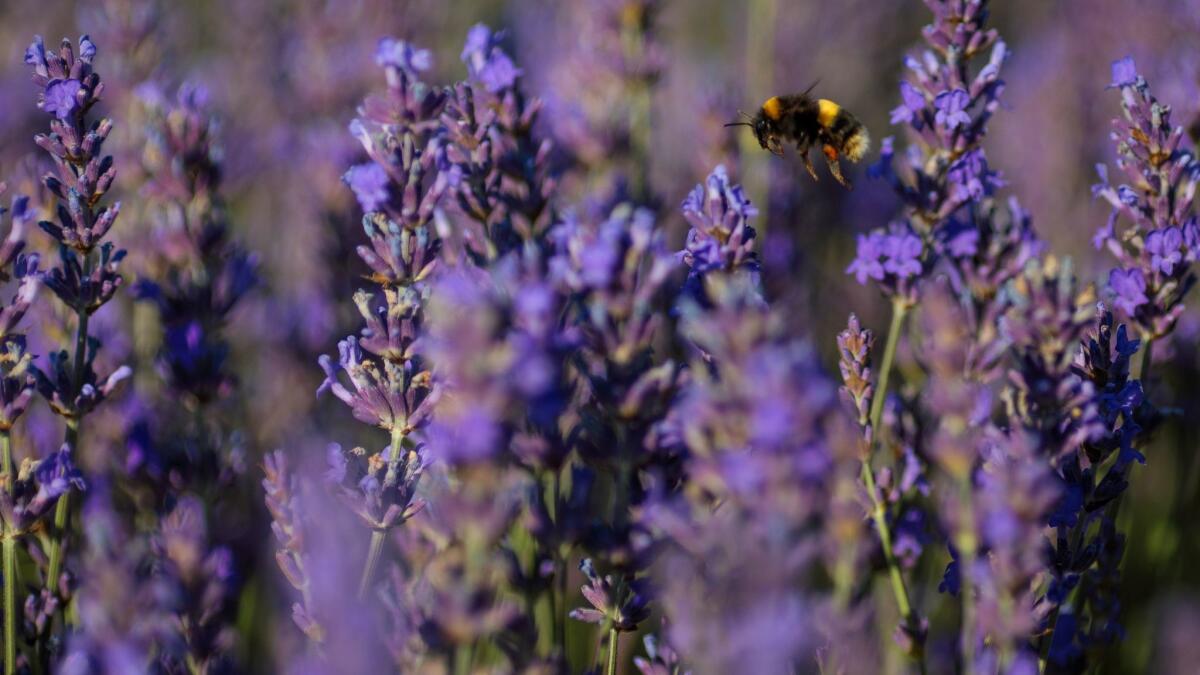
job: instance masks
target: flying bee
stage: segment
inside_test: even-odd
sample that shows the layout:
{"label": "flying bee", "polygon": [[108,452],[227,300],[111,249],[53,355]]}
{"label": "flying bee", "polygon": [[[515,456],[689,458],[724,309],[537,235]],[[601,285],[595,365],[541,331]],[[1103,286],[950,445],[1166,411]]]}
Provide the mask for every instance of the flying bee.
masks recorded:
{"label": "flying bee", "polygon": [[809,150],[815,145],[820,145],[831,173],[836,180],[848,189],[851,185],[841,174],[839,158],[844,156],[853,162],[859,162],[869,149],[870,140],[868,131],[853,115],[840,105],[828,99],[815,99],[809,96],[812,86],[804,93],[771,97],[765,101],[754,117],[741,113],[747,120],[730,123],[724,126],[750,126],[761,147],[779,156],[783,155],[784,142],[794,142],[807,170],[814,180],[818,178],[809,156]]}

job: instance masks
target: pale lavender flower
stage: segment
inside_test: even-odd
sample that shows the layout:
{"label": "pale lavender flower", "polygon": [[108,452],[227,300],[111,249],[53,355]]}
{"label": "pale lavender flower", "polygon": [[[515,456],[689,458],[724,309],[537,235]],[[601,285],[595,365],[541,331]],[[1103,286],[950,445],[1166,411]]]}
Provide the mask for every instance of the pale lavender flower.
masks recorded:
{"label": "pale lavender flower", "polygon": [[684,200],[681,209],[690,226],[686,246],[681,255],[694,274],[702,274],[715,269],[731,271],[743,266],[754,269],[758,266],[753,250],[755,231],[749,224],[749,219],[758,214],[758,209],[750,203],[741,186],[731,183],[724,165],[715,168],[702,185],[697,185]]}
{"label": "pale lavender flower", "polygon": [[1108,281],[1109,287],[1114,293],[1114,302],[1116,306],[1128,315],[1134,316],[1138,308],[1149,302],[1146,292],[1147,288],[1146,282],[1141,270],[1137,269],[1125,269],[1115,268],[1110,271]]}
{"label": "pale lavender flower", "polygon": [[859,235],[856,259],[847,267],[846,272],[854,275],[860,284],[866,284],[868,280],[876,280],[885,294],[912,302],[916,294],[916,283],[927,269],[926,250],[921,238],[902,222],[895,222],[888,231],[877,230],[865,235]]}
{"label": "pale lavender flower", "polygon": [[469,30],[466,42],[460,57],[467,66],[470,77],[482,83],[489,92],[497,93],[513,86],[517,79],[522,73],[521,69],[517,68],[510,57],[499,45],[504,36],[503,32],[495,33],[484,24],[477,24]]}
{"label": "pale lavender flower", "polygon": [[953,129],[971,123],[972,118],[966,111],[971,102],[968,92],[962,89],[955,89],[950,91],[942,92],[936,96],[933,103],[936,110],[935,117],[935,122],[949,129]]}
{"label": "pale lavender flower", "polygon": [[66,120],[78,106],[77,97],[83,85],[77,80],[71,78],[66,80],[52,80],[46,87],[44,94],[44,101],[42,106],[45,111],[56,116],[60,120]]}
{"label": "pale lavender flower", "polygon": [[271,529],[277,540],[276,561],[285,578],[299,594],[299,599],[292,606],[292,617],[296,624],[311,642],[319,644],[325,640],[325,630],[314,613],[310,559],[306,547],[305,517],[298,489],[297,479],[290,473],[286,457],[283,452],[278,450],[265,456],[263,467],[265,476],[262,481],[266,504],[272,518]]}
{"label": "pale lavender flower", "polygon": [[367,213],[377,211],[389,198],[389,178],[383,168],[374,162],[352,166],[345,174],[343,179],[355,194],[363,211]]}
{"label": "pale lavender flower", "polygon": [[1166,276],[1171,276],[1175,266],[1183,260],[1184,254],[1184,239],[1179,228],[1175,227],[1170,227],[1149,232],[1145,240],[1145,251],[1151,255],[1150,265],[1152,270]]}
{"label": "pale lavender flower", "polygon": [[413,73],[428,71],[433,65],[432,54],[429,49],[420,49],[405,41],[389,37],[379,40],[375,55],[376,65],[401,69]]}

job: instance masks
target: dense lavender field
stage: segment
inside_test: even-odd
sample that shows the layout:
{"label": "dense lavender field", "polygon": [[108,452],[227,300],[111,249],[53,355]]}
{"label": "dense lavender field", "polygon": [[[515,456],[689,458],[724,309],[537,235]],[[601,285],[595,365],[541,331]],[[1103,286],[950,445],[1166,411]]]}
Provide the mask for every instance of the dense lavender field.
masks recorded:
{"label": "dense lavender field", "polygon": [[[818,2],[687,0],[6,1],[0,5],[0,618],[3,673],[586,673],[659,675],[753,673],[1198,673],[1200,664],[1200,542],[1192,515],[1199,506],[1200,316],[1191,297],[1200,242],[1195,190],[1200,182],[1200,4],[1194,0],[931,0]],[[775,157],[742,125],[769,98],[813,85],[813,93],[853,112],[874,140],[860,164],[817,141],[814,176],[791,145]],[[835,152],[853,189],[837,184],[819,155]]]}

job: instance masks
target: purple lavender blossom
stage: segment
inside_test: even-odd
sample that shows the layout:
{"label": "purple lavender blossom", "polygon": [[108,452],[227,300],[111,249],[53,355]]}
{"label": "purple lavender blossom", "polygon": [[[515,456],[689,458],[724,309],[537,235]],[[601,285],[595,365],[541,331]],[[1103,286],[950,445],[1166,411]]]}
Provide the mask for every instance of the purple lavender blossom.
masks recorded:
{"label": "purple lavender blossom", "polygon": [[972,122],[972,118],[966,111],[971,102],[971,98],[967,91],[959,89],[939,93],[932,103],[936,109],[935,122],[949,129],[954,129]]}
{"label": "purple lavender blossom", "polygon": [[45,87],[43,109],[61,120],[66,120],[78,105],[77,97],[83,85],[77,80],[73,79],[53,80]]}
{"label": "purple lavender blossom", "polygon": [[719,164],[710,174],[703,185],[697,185],[685,199],[681,207],[684,216],[691,226],[681,257],[690,270],[684,293],[703,301],[703,278],[714,271],[747,273],[756,279],[760,268],[754,249],[756,233],[748,221],[759,212],[749,201],[741,186],[731,183],[724,166]]}
{"label": "purple lavender blossom", "polygon": [[851,313],[847,328],[838,334],[837,343],[839,350],[839,367],[844,385],[840,390],[843,396],[849,400],[857,414],[859,425],[864,427],[868,426],[873,389],[870,354],[874,341],[874,335],[871,330],[862,328],[857,317]]}
{"label": "purple lavender blossom", "polygon": [[[986,2],[980,0],[928,3],[935,21],[923,31],[931,51],[905,59],[908,75],[900,87],[902,104],[892,112],[892,124],[903,124],[913,143],[898,172],[894,165],[893,140],[885,139],[880,161],[869,169],[870,175],[887,179],[906,206],[904,220],[891,226],[892,232],[859,239],[859,255],[847,270],[861,283],[874,279],[886,295],[913,302],[914,288],[922,275],[936,268],[939,240],[965,245],[963,223],[975,224],[976,218],[954,218],[960,210],[974,208],[1004,182],[988,165],[981,146],[991,116],[998,107],[1003,84],[999,70],[1009,52],[994,30],[985,28]],[[903,254],[884,275],[876,265],[888,246]],[[899,228],[918,238],[919,247],[910,241],[886,243],[883,237],[893,236]],[[973,58],[992,50],[987,66],[972,75],[969,65]],[[899,285],[891,275],[902,271],[901,281],[912,276],[912,280]],[[946,231],[954,227],[953,237]]]}
{"label": "purple lavender blossom", "polygon": [[[713,307],[705,310],[694,304],[683,313],[686,335],[699,346],[691,376],[674,413],[686,424],[682,433],[689,451],[688,468],[691,479],[710,486],[723,506],[713,511],[702,495],[686,493],[653,505],[647,513],[647,524],[664,537],[663,551],[654,568],[661,604],[672,619],[669,637],[685,661],[722,671],[747,665],[767,673],[810,654],[819,639],[806,609],[810,600],[796,578],[814,565],[801,523],[824,511],[830,494],[824,491],[834,462],[822,430],[822,419],[832,414],[833,388],[811,364],[811,352],[778,336],[777,325],[745,279],[716,276],[711,279]],[[746,423],[771,400],[784,402],[788,415],[772,418],[770,434]],[[775,629],[787,622],[788,631]]]}
{"label": "purple lavender blossom", "polygon": [[[1184,130],[1172,124],[1170,107],[1159,102],[1151,93],[1146,80],[1139,75],[1132,57],[1114,63],[1112,87],[1121,91],[1122,116],[1113,122],[1118,168],[1129,184],[1111,184],[1107,167],[1098,171],[1102,182],[1094,186],[1092,193],[1110,203],[1112,210],[1108,223],[1097,233],[1094,243],[1105,246],[1119,263],[1109,275],[1109,289],[1116,307],[1135,321],[1144,337],[1152,340],[1169,334],[1183,309],[1183,299],[1197,279],[1190,265],[1196,257],[1196,217],[1193,206],[1200,168],[1191,149],[1183,143]],[[1116,225],[1123,222],[1126,228],[1118,232]]]}
{"label": "purple lavender blossom", "polygon": [[1110,271],[1108,283],[1114,294],[1116,306],[1128,315],[1134,315],[1139,307],[1149,302],[1146,293],[1147,285],[1141,270],[1116,268]]}
{"label": "purple lavender blossom", "polygon": [[755,232],[748,224],[749,219],[758,214],[758,210],[748,200],[741,186],[732,184],[723,165],[716,167],[703,185],[697,185],[684,200],[681,209],[692,228],[688,234],[687,244],[682,254],[685,263],[697,273],[702,274],[714,269],[732,270],[742,266],[755,267],[755,259],[753,251]]}
{"label": "purple lavender blossom", "polygon": [[883,243],[883,266],[885,273],[891,274],[901,280],[917,275],[923,270],[920,260],[923,250],[921,239],[911,233],[895,232],[886,237]]}
{"label": "purple lavender blossom", "polygon": [[922,123],[919,116],[926,111],[926,101],[923,94],[906,81],[901,81],[900,88],[902,104],[892,111],[890,120],[893,125],[907,123],[918,125]]}
{"label": "purple lavender blossom", "polygon": [[[75,317],[74,351],[51,352],[49,367],[36,369],[37,387],[54,412],[65,420],[65,452],[78,457],[80,450],[79,424],[102,402],[112,396],[117,386],[132,374],[128,366],[117,367],[106,377],[95,372],[96,354],[101,343],[89,331],[90,317],[113,297],[124,281],[117,269],[126,253],[104,240],[120,212],[120,203],[103,204],[115,178],[114,159],[103,152],[104,143],[113,127],[111,120],[91,120],[88,115],[104,93],[104,86],[92,67],[97,48],[87,36],[80,38],[78,58],[70,41],[64,39],[57,53],[47,53],[38,37],[26,52],[25,62],[31,67],[33,84],[39,88],[38,106],[56,115],[49,123],[49,133],[37,135],[34,140],[50,157],[56,169],[42,180],[54,200],[57,222],[42,221],[38,225],[58,243],[59,264],[43,275],[43,281]],[[71,585],[64,583],[64,541],[68,537],[69,493],[61,495],[55,506],[54,531],[49,539],[42,607],[50,613],[38,634],[43,646],[54,629],[53,614],[60,600],[65,604]],[[48,658],[41,647],[38,658]]]}
{"label": "purple lavender blossom", "polygon": [[513,86],[522,72],[498,44],[504,37],[503,32],[495,33],[484,24],[478,24],[470,29],[461,56],[462,61],[467,65],[469,76],[483,84],[488,91],[495,94]]}
{"label": "purple lavender blossom", "polygon": [[1153,231],[1147,235],[1145,243],[1145,251],[1151,255],[1150,267],[1155,271],[1165,276],[1171,276],[1175,266],[1183,260],[1184,254],[1183,249],[1184,239],[1179,228],[1170,227]]}
{"label": "purple lavender blossom", "polygon": [[393,38],[388,37],[380,40],[376,49],[375,58],[376,65],[396,68],[415,73],[429,70],[433,66],[432,53],[427,49],[419,49],[407,42]]}
{"label": "purple lavender blossom", "polygon": [[257,258],[233,240],[222,194],[223,154],[217,134],[218,122],[205,106],[206,96],[197,85],[181,85],[174,102],[149,110],[155,133],[151,138],[157,152],[147,154],[144,164],[146,191],[161,210],[153,234],[162,249],[172,253],[153,257],[147,262],[157,273],[147,274],[135,289],[139,298],[156,304],[163,327],[163,346],[158,356],[159,371],[178,397],[204,405],[231,395],[235,382],[228,363],[230,348],[222,333],[231,314],[257,283]]}
{"label": "purple lavender blossom", "polygon": [[387,174],[382,167],[374,163],[368,163],[351,167],[344,175],[344,181],[352,189],[364,212],[370,213],[378,210],[389,199],[388,184],[389,180]]}
{"label": "purple lavender blossom", "polygon": [[1135,85],[1139,77],[1134,59],[1130,56],[1126,57],[1113,62],[1111,67],[1112,77],[1108,88],[1121,88],[1133,86]]}
{"label": "purple lavender blossom", "polygon": [[868,279],[878,281],[885,292],[896,297],[911,298],[915,292],[914,282],[926,269],[924,245],[919,237],[902,223],[895,223],[888,232],[876,231],[858,237],[857,256],[847,268],[846,272],[854,275],[859,283],[865,285]]}
{"label": "purple lavender blossom", "polygon": [[276,538],[278,547],[275,557],[278,565],[287,580],[299,594],[300,600],[293,605],[292,614],[294,621],[307,638],[318,645],[324,640],[325,631],[314,615],[309,560],[305,547],[304,527],[305,521],[296,478],[289,472],[286,456],[279,450],[267,455],[264,461],[264,477],[262,482],[267,507],[272,517],[271,529]]}
{"label": "purple lavender blossom", "polygon": [[885,271],[882,261],[885,246],[888,240],[887,236],[881,232],[872,232],[866,235],[857,235],[856,257],[845,272],[855,275],[856,279],[860,285],[865,285],[868,279],[882,281],[885,276]]}

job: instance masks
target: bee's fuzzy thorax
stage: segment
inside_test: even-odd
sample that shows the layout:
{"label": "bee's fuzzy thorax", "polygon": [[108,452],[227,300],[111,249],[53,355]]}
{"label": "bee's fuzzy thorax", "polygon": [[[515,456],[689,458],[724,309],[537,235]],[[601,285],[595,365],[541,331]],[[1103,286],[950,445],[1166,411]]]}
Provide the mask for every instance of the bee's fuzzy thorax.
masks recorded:
{"label": "bee's fuzzy thorax", "polygon": [[761,110],[762,112],[768,119],[776,121],[780,119],[782,112],[782,104],[779,97],[771,97],[763,103]]}

